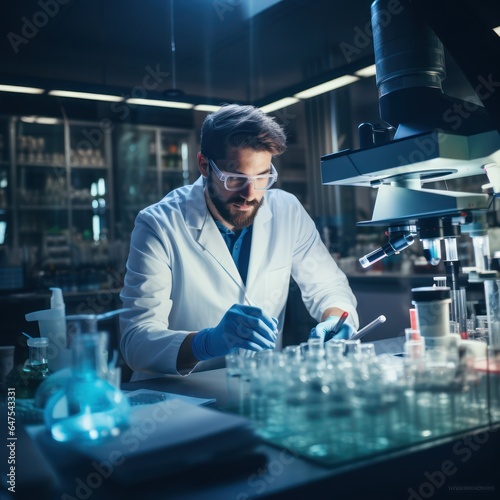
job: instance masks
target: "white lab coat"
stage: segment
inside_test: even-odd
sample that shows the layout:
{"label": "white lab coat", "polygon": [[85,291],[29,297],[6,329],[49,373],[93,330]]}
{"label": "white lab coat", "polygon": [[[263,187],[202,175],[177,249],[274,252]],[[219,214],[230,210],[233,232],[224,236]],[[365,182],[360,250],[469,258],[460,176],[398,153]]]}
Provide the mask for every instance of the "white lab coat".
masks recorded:
{"label": "white lab coat", "polygon": [[[305,305],[312,317],[319,321],[325,309],[335,306],[348,311],[350,322],[357,328],[356,300],[348,284],[345,274],[340,270],[322,242],[313,222],[295,196],[278,189],[273,189],[265,193],[264,201],[254,221],[246,287],[242,281],[231,255],[206,205],[203,189],[203,180],[201,176],[194,184],[176,189],[157,203],[138,213],[132,235],[126,275],[121,296],[124,307],[133,309],[121,316],[121,348],[126,362],[135,371],[133,380],[169,373],[177,373],[176,362],[179,348],[188,333],[217,325],[226,311],[235,303],[245,304],[251,302],[279,320],[278,346],[281,342],[286,303],[291,275],[300,287]],[[197,371],[223,365],[220,359],[198,362]]]}

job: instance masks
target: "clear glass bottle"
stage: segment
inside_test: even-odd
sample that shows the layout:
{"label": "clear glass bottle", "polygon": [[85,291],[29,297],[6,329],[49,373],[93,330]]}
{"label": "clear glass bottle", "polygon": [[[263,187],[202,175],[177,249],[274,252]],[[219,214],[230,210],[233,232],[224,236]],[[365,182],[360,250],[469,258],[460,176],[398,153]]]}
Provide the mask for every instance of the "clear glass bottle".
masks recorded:
{"label": "clear glass bottle", "polygon": [[6,382],[7,387],[11,388],[15,388],[16,394],[16,399],[33,399],[38,386],[49,376],[48,362],[47,357],[47,350],[49,342],[48,338],[43,337],[39,338],[29,338],[27,342],[29,349],[29,358],[24,365],[17,366],[7,375]]}
{"label": "clear glass bottle", "polygon": [[355,401],[353,395],[352,365],[344,355],[345,349],[345,340],[331,340],[325,344],[327,361],[327,366],[324,379],[324,389],[327,395],[325,402],[326,419],[330,422],[325,426],[328,448],[328,462],[333,463],[340,462],[354,458],[358,455],[359,439],[356,420],[354,419]]}
{"label": "clear glass bottle", "polygon": [[99,442],[118,435],[129,426],[130,408],[128,401],[122,392],[100,377],[100,367],[106,336],[99,333],[88,333],[74,336],[72,342],[72,377],[68,378],[64,388],[51,396],[47,403],[44,413],[45,424],[56,441],[65,442]]}
{"label": "clear glass bottle", "polygon": [[357,403],[356,416],[359,432],[359,441],[362,445],[358,448],[361,456],[385,450],[390,446],[388,437],[390,430],[389,402],[385,400],[386,395],[383,378],[383,373],[376,358],[373,344],[363,344],[358,347],[353,365],[353,379],[354,385],[353,390]]}
{"label": "clear glass bottle", "polygon": [[249,390],[251,394],[251,417],[257,425],[258,432],[264,437],[273,441],[281,438],[285,433],[285,425],[287,416],[284,408],[285,402],[285,373],[284,356],[280,351],[274,350],[257,351],[256,361],[251,378]]}

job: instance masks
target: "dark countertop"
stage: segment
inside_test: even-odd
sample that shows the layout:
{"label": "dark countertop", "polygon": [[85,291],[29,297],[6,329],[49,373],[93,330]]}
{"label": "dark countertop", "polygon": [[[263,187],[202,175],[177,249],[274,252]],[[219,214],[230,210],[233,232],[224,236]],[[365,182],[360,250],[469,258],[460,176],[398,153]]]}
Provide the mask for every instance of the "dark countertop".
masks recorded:
{"label": "dark countertop", "polygon": [[[218,499],[244,500],[249,498],[324,499],[383,498],[387,500],[430,498],[456,498],[459,490],[471,493],[464,498],[497,498],[500,487],[497,470],[500,435],[497,426],[478,429],[374,457],[332,467],[328,467],[303,458],[281,447],[263,443],[239,456],[230,456],[215,458],[203,466],[172,476],[165,470],[165,475],[146,482],[125,487],[95,476],[95,466],[78,469],[63,475],[51,464],[51,456],[41,455],[39,447],[26,437],[18,442],[18,477],[24,477],[25,491],[41,498],[61,498],[61,494],[66,493],[78,498],[78,490],[83,496],[84,488],[77,489],[79,484],[100,484],[89,489],[92,500],[145,497],[149,500],[195,500]],[[226,370],[222,369],[197,373],[184,377],[171,375],[143,381],[124,384],[123,388],[127,390],[146,388],[191,396],[217,398],[212,411],[225,407],[226,397]],[[42,485],[48,493],[54,487],[56,496],[44,496],[40,493]],[[393,347],[378,345],[381,350],[397,350],[397,340]],[[21,467],[38,473],[22,474]]]}

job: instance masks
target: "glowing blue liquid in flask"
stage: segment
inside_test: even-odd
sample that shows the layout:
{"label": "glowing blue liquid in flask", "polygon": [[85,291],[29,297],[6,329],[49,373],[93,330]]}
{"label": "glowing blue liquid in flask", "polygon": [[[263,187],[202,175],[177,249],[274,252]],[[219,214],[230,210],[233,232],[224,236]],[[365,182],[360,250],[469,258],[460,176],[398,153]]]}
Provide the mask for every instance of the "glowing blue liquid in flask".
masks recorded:
{"label": "glowing blue liquid in flask", "polygon": [[130,414],[130,406],[123,393],[99,376],[102,365],[102,356],[105,351],[106,337],[103,332],[74,335],[72,342],[72,376],[67,380],[64,388],[51,396],[47,404],[44,414],[45,423],[56,441],[65,442],[87,442],[98,443],[117,436],[129,426]]}

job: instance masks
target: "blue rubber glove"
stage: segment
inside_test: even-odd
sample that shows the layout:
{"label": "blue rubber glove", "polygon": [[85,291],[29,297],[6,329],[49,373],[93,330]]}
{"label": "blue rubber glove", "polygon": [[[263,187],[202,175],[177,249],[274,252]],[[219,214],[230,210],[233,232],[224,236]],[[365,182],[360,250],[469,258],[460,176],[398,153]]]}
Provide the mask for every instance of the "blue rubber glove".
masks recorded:
{"label": "blue rubber glove", "polygon": [[[319,338],[324,339],[330,331],[331,332],[339,320],[341,316],[332,315],[327,318],[322,322],[319,323],[316,327],[312,329],[309,335],[309,338]],[[331,340],[348,339],[356,333],[356,331],[354,327],[346,322],[345,321],[340,330]]]}
{"label": "blue rubber glove", "polygon": [[266,349],[274,349],[278,333],[277,328],[278,320],[268,315],[258,307],[235,304],[225,313],[218,326],[201,330],[194,336],[191,344],[194,356],[200,361],[228,354],[232,348],[242,348],[254,351]]}

